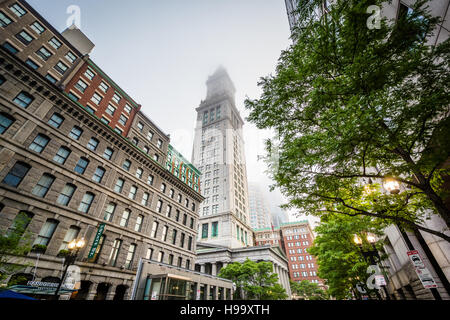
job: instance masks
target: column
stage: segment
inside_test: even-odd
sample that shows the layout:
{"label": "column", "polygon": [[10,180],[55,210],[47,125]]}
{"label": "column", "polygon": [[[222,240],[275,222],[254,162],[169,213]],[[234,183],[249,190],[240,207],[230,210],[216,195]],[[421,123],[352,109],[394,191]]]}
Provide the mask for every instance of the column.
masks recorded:
{"label": "column", "polygon": [[89,286],[89,291],[87,295],[86,300],[93,300],[97,291],[97,289],[98,283],[92,283],[90,287]]}
{"label": "column", "polygon": [[107,292],[105,300],[113,300],[113,299],[115,295],[116,285],[111,284],[108,288],[108,292]]}
{"label": "column", "polygon": [[211,274],[214,276],[218,275],[217,274],[217,263],[213,263],[211,264],[212,266],[212,270]]}
{"label": "column", "polygon": [[205,273],[205,264],[200,264],[200,271],[201,273]]}

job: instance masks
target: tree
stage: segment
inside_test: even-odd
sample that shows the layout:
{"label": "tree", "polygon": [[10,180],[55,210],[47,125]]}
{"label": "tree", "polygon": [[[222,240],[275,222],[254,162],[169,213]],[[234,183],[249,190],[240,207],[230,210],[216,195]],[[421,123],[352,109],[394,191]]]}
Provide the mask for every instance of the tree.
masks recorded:
{"label": "tree", "polygon": [[298,283],[294,281],[290,281],[290,285],[292,293],[304,299],[311,300],[325,300],[329,299],[329,296],[325,290],[321,289],[317,283],[312,283],[307,280],[303,280]]}
{"label": "tree", "polygon": [[262,261],[258,263],[250,260],[247,258],[244,263],[235,262],[228,265],[220,270],[219,277],[221,277],[232,280],[236,285],[236,289],[234,295],[234,299],[240,299],[271,300],[278,300],[285,299],[288,297],[283,287],[278,282],[278,275],[273,272],[273,266],[271,262]]}
{"label": "tree", "polygon": [[27,265],[24,263],[20,263],[20,257],[30,251],[31,247],[31,233],[26,232],[26,227],[31,219],[24,213],[20,212],[14,221],[12,227],[6,230],[0,231],[0,283],[2,282],[11,275],[23,270]]}
{"label": "tree", "polygon": [[[359,249],[353,241],[354,234],[372,233],[380,236],[385,225],[374,222],[371,218],[366,216],[352,217],[336,214],[329,214],[321,218],[321,224],[314,229],[317,235],[312,246],[307,251],[315,256],[319,265],[318,272],[319,277],[326,280],[328,288],[328,293],[338,299],[346,299],[351,298],[351,291],[358,297],[359,293],[356,289],[357,284],[366,283],[368,278],[371,274],[367,273],[367,269],[370,264],[362,255]],[[379,250],[382,250],[381,245],[377,245]],[[370,246],[366,241],[364,246]],[[373,294],[376,292],[368,290]]]}
{"label": "tree", "polygon": [[[425,40],[431,35],[439,19],[430,16],[424,6],[425,0],[417,0],[412,12],[401,13],[397,21],[381,20],[380,28],[369,29],[367,8],[373,4],[383,6],[384,0],[336,0],[318,17],[315,10],[323,0],[303,1],[298,13],[300,23],[294,35],[295,43],[282,53],[275,74],[264,77],[258,82],[263,94],[257,99],[246,99],[245,104],[250,111],[248,119],[260,129],[272,129],[278,134],[267,142],[269,173],[288,200],[286,207],[297,208],[300,213],[319,215],[337,213],[352,216],[364,215],[397,224],[405,229],[426,231],[450,241],[450,237],[441,230],[429,229],[422,224],[431,214],[438,214],[450,227],[450,211],[443,201],[448,195],[442,186],[443,178],[450,173],[444,162],[450,157],[450,107],[450,39],[433,46]],[[382,193],[381,182],[390,178],[402,184],[404,191],[397,194]],[[370,194],[364,187],[372,181]]]}

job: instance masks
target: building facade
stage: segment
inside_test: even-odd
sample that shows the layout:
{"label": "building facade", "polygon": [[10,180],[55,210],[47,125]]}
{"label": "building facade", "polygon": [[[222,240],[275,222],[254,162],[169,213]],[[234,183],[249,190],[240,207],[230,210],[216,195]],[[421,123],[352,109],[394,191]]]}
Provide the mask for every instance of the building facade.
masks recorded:
{"label": "building facade", "polygon": [[235,105],[235,88],[226,70],[221,67],[207,80],[207,96],[197,109],[197,117],[192,158],[192,163],[202,172],[200,188],[205,199],[200,208],[199,229],[198,240],[203,243],[223,245],[233,248],[245,247],[254,245],[250,226],[246,166],[242,128],[244,123]]}
{"label": "building facade", "polygon": [[270,228],[266,228],[254,229],[254,238],[255,246],[270,245],[277,245],[281,247],[282,245],[280,228],[278,227],[268,227]]}
{"label": "building facade", "polygon": [[[64,259],[70,240],[84,238],[86,245],[79,253],[76,263],[80,278],[76,292],[64,298],[77,299],[129,299],[140,258],[178,267],[188,273],[193,272],[194,266],[199,204],[204,199],[189,183],[166,169],[170,138],[139,110],[140,106],[84,54],[80,51],[24,1],[0,1],[0,193],[0,228],[2,232],[12,231],[19,220],[27,222],[26,232],[32,235],[32,250],[20,260],[25,266],[22,272],[11,276],[7,282],[18,280],[20,285],[27,285],[31,280],[43,283],[60,283]],[[93,49],[82,33],[72,29],[70,39],[79,46],[83,43]],[[51,298],[47,295],[35,294],[42,299]]]}
{"label": "building facade", "polygon": [[259,186],[255,183],[249,183],[249,205],[250,225],[253,230],[265,228],[268,228],[272,226],[271,215],[266,199]]}
{"label": "building facade", "polygon": [[289,271],[290,279],[293,281],[299,282],[303,280],[307,280],[313,283],[317,283],[322,286],[325,282],[317,276],[318,266],[315,257],[308,253],[308,248],[312,246],[314,240],[314,236],[308,221],[291,222],[282,224],[280,228],[282,246],[286,254],[289,265]]}

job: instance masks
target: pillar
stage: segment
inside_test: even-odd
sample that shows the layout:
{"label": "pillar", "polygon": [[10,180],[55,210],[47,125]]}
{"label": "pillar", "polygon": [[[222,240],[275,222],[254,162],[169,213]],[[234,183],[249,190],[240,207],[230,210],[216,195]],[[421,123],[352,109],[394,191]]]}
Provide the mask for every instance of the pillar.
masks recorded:
{"label": "pillar", "polygon": [[109,285],[107,294],[106,295],[106,299],[104,300],[113,300],[113,299],[115,295],[116,285],[112,284],[110,285]]}
{"label": "pillar", "polygon": [[95,296],[97,289],[98,283],[92,283],[90,287],[89,286],[89,291],[87,295],[86,300],[93,300]]}
{"label": "pillar", "polygon": [[205,273],[205,264],[200,264],[200,271],[201,273]]}
{"label": "pillar", "polygon": [[216,262],[211,264],[212,266],[212,270],[211,274],[214,276],[218,275],[217,274],[217,264]]}

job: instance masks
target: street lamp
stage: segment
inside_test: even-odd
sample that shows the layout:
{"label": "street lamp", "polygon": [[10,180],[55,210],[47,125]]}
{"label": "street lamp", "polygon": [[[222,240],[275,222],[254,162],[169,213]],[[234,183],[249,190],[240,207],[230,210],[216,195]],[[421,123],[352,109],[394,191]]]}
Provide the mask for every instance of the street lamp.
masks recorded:
{"label": "street lamp", "polygon": [[73,239],[73,240],[69,242],[68,247],[69,253],[66,257],[64,263],[65,267],[66,266],[60,282],[59,283],[54,295],[57,301],[59,298],[59,291],[61,287],[65,277],[67,273],[68,267],[74,263],[77,257],[79,250],[83,248],[84,247],[86,243],[83,237],[79,239]]}
{"label": "street lamp", "polygon": [[392,194],[398,194],[400,191],[400,185],[398,181],[393,178],[386,178],[383,183],[383,185],[386,190]]}

